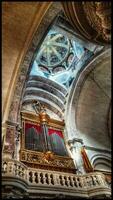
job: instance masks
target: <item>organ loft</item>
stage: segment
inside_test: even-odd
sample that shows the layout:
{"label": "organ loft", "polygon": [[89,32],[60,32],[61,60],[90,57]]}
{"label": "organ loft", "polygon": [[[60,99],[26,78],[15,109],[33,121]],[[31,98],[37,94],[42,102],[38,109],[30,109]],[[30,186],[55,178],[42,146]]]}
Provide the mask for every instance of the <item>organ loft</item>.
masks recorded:
{"label": "organ loft", "polygon": [[1,187],[2,199],[54,199],[111,199],[111,176],[112,172],[111,167],[111,1],[89,2],[76,2],[70,1],[60,2],[35,2],[31,1],[27,2],[4,2],[2,4],[2,138],[2,182]]}

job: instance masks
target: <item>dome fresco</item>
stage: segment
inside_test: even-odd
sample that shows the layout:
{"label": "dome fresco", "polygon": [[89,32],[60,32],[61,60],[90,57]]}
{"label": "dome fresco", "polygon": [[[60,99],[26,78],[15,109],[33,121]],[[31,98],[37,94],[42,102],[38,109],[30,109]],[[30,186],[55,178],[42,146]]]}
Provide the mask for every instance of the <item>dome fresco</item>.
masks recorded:
{"label": "dome fresco", "polygon": [[36,54],[36,56],[33,63],[30,75],[35,75],[44,77],[54,81],[61,85],[66,87],[67,88],[71,85],[72,81],[76,75],[78,71],[79,70],[84,66],[86,62],[88,62],[91,57],[95,54],[95,50],[99,49],[100,50],[99,46],[95,45],[95,49],[94,47],[92,51],[92,45],[90,45],[91,47],[89,50],[89,45],[87,49],[86,47],[87,45],[84,46],[79,42],[80,40],[77,41],[77,38],[75,38],[75,41],[68,38],[67,35],[65,36],[54,29],[51,28],[47,34]]}
{"label": "dome fresco", "polygon": [[63,61],[67,56],[69,51],[69,47],[70,47],[68,38],[64,36],[61,34],[51,31],[49,31],[49,32],[45,38],[42,45],[41,46],[40,50],[36,58],[37,61],[44,66],[49,66],[47,67],[53,68],[53,67],[58,65],[62,63]]}

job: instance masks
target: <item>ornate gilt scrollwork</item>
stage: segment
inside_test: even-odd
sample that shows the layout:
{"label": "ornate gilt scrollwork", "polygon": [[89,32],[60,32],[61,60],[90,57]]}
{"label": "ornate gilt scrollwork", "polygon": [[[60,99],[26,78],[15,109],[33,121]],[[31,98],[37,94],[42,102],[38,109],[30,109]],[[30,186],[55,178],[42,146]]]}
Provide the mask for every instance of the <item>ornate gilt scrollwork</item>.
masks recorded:
{"label": "ornate gilt scrollwork", "polygon": [[27,150],[22,150],[20,153],[20,157],[22,162],[23,162],[27,165],[29,166],[28,162],[29,163],[31,163],[30,167],[31,166],[35,164],[37,167],[42,168],[43,165],[44,168],[51,169],[53,167],[54,170],[63,168],[65,172],[69,171],[68,172],[72,171],[75,172],[75,167],[73,161],[73,159],[69,157],[66,157],[55,155],[51,152],[44,153],[40,152],[35,152]]}

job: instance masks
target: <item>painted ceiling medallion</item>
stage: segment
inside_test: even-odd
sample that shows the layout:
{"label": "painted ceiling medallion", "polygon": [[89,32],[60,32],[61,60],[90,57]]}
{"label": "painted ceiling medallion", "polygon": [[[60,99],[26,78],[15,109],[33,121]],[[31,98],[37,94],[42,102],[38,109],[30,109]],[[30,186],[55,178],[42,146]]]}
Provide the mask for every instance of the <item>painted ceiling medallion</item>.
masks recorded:
{"label": "painted ceiling medallion", "polygon": [[68,38],[61,34],[54,32],[49,32],[46,37],[43,43],[37,56],[37,59],[40,64],[44,66],[50,67],[51,68],[60,64],[65,60],[68,55],[69,51],[69,42]]}

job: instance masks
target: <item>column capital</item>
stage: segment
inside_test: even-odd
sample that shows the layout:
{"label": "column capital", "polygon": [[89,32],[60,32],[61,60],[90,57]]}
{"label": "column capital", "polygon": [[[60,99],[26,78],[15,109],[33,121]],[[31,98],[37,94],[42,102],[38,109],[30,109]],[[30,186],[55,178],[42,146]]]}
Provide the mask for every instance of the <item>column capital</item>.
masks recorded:
{"label": "column capital", "polygon": [[84,142],[83,144],[83,139],[77,138],[72,138],[74,139],[69,139],[67,143],[69,144],[67,145],[72,145],[73,144],[74,145],[76,143],[81,143],[83,146]]}

